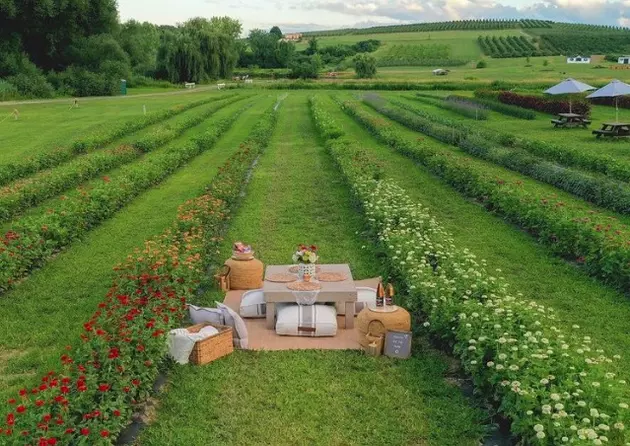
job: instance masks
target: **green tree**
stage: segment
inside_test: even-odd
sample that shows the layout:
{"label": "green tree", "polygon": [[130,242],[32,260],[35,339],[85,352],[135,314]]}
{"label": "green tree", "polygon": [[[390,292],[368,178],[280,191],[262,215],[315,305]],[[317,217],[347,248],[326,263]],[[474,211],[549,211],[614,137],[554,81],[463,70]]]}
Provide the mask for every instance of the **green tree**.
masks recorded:
{"label": "green tree", "polygon": [[288,68],[295,55],[295,47],[294,43],[290,42],[279,41],[276,45],[275,58],[277,68]]}
{"label": "green tree", "polygon": [[281,30],[278,26],[273,26],[269,32],[271,34],[276,36],[278,40],[279,40],[283,38],[283,34]]}
{"label": "green tree", "polygon": [[248,39],[248,42],[252,52],[252,57],[255,64],[263,68],[274,68],[276,65],[276,49],[278,45],[278,41],[275,35],[272,34],[260,29],[255,29],[250,32]]}
{"label": "green tree", "polygon": [[305,50],[305,54],[308,55],[313,55],[318,53],[318,40],[314,37],[309,40],[308,44],[308,48]]}
{"label": "green tree", "polygon": [[293,78],[312,79],[319,77],[319,72],[322,67],[322,62],[321,57],[317,54],[310,56],[303,55],[294,59],[290,66],[291,71],[289,75]]}
{"label": "green tree", "polygon": [[358,78],[371,78],[375,76],[377,71],[377,66],[376,59],[372,56],[366,53],[362,53],[355,56],[353,60],[355,65],[355,71]]}
{"label": "green tree", "polygon": [[160,32],[156,26],[147,22],[141,23],[134,20],[130,20],[121,25],[118,36],[118,40],[121,46],[129,56],[132,69],[134,73],[145,75],[153,75],[155,72],[157,55],[160,42]]}
{"label": "green tree", "polygon": [[117,32],[118,16],[116,0],[28,0],[0,0],[0,43],[15,40],[19,41],[20,47],[38,67],[48,70],[62,70],[73,62],[68,56],[65,50],[80,39],[93,35]]}

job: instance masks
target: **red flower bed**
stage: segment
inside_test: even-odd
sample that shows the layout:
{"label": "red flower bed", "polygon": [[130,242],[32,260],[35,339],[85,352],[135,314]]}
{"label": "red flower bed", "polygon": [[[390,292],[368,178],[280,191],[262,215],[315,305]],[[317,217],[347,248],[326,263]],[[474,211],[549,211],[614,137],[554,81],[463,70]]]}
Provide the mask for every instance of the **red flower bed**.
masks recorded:
{"label": "red flower bed", "polygon": [[179,208],[176,222],[169,230],[145,243],[144,247],[129,255],[124,263],[115,267],[116,277],[113,285],[90,319],[84,323],[79,348],[68,346],[61,358],[61,370],[48,372],[36,387],[22,389],[16,397],[10,400],[4,427],[0,427],[0,444],[17,445],[53,445],[57,444],[110,445],[129,422],[134,405],[146,398],[158,373],[157,362],[166,355],[166,337],[169,330],[179,326],[186,312],[186,302],[195,292],[206,275],[206,266],[214,254],[229,217],[229,210],[239,202],[241,189],[252,163],[268,143],[275,121],[275,113],[271,112],[263,116],[242,148],[229,159],[215,177],[205,194],[187,202]]}
{"label": "red flower bed", "polygon": [[548,97],[529,95],[523,95],[516,93],[507,91],[503,91],[498,94],[498,100],[503,103],[520,107],[534,110],[545,113],[556,115],[560,113],[568,113],[570,109],[575,113],[587,116],[591,113],[591,105],[580,98],[572,100],[570,105],[569,100],[560,100]]}

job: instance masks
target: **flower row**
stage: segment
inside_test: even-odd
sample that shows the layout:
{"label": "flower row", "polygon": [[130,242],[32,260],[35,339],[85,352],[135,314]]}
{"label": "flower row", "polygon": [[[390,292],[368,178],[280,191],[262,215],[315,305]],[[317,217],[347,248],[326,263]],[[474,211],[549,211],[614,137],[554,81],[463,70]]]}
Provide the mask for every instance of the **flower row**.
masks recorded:
{"label": "flower row", "polygon": [[159,236],[148,241],[115,268],[116,278],[112,287],[91,318],[85,323],[80,345],[70,348],[61,356],[62,366],[60,370],[47,373],[36,387],[21,390],[9,403],[9,410],[4,427],[0,428],[1,443],[10,445],[43,444],[110,445],[129,422],[135,406],[147,397],[158,372],[158,365],[166,353],[166,337],[169,330],[180,325],[185,313],[187,300],[194,295],[201,281],[205,280],[207,266],[214,261],[220,239],[226,228],[230,213],[238,204],[249,170],[269,141],[275,122],[276,113],[270,109],[255,127],[251,135],[221,168],[208,187],[204,194],[183,204],[172,227]]}
{"label": "flower row", "polygon": [[560,113],[566,113],[570,110],[581,115],[589,115],[591,110],[591,104],[583,99],[573,99],[571,105],[567,99],[559,99],[533,95],[525,95],[509,91],[498,91],[480,90],[475,92],[475,96],[481,98],[495,100],[508,105],[516,106],[545,113],[556,115]]}
{"label": "flower row", "polygon": [[456,121],[440,116],[428,113],[423,109],[400,101],[392,100],[391,102],[397,106],[437,123],[448,126],[466,134],[474,134],[507,147],[516,147],[551,161],[557,162],[565,166],[570,166],[605,174],[612,178],[626,182],[630,181],[630,163],[617,159],[612,156],[577,148],[550,143],[521,137],[517,138],[514,135],[500,132],[479,126],[474,126],[460,121]]}
{"label": "flower row", "polygon": [[399,135],[392,125],[360,109],[357,104],[348,101],[343,104],[343,109],[376,136],[399,152],[417,161],[465,195],[478,200],[490,209],[529,231],[556,253],[583,266],[589,274],[593,274],[605,282],[626,291],[630,289],[630,230],[613,217],[562,200],[553,194],[549,195],[525,191],[521,180],[507,180],[488,173],[484,166],[479,167],[466,158],[442,150],[425,140],[411,141]]}
{"label": "flower row", "polygon": [[10,230],[0,240],[0,291],[5,291],[12,287],[16,281],[44,262],[53,254],[81,237],[87,232],[115,213],[142,192],[154,186],[202,152],[209,149],[224,131],[228,129],[240,113],[240,111],[229,117],[213,122],[204,138],[196,138],[182,146],[172,147],[147,157],[140,162],[124,166],[115,178],[104,177],[103,181],[89,189],[79,189],[77,193],[69,197],[63,196],[58,204],[42,215],[26,216],[14,221]]}
{"label": "flower row", "polygon": [[456,95],[449,95],[448,98],[453,98],[473,102],[499,113],[521,119],[529,120],[533,120],[537,117],[534,111],[525,109],[515,106],[505,104],[494,100],[476,97],[475,98],[454,94]]}
{"label": "flower row", "polygon": [[[22,161],[9,164],[0,165],[0,185],[4,185],[42,170],[57,166],[75,157],[77,153],[83,153],[91,149],[100,148],[128,134],[132,133],[196,107],[215,101],[217,97],[211,97],[170,108],[166,110],[149,114],[141,118],[127,119],[119,125],[96,134],[81,138],[73,142],[67,147],[62,147],[46,151]],[[231,94],[219,97],[224,99],[235,95]]]}
{"label": "flower row", "polygon": [[188,129],[201,123],[218,110],[243,98],[241,95],[223,101],[217,101],[190,116],[173,123],[166,123],[148,135],[138,139],[129,146],[124,145],[112,150],[99,151],[80,157],[76,157],[68,163],[57,168],[41,172],[35,176],[17,181],[0,189],[0,221],[9,219],[24,210],[60,193],[65,190],[81,183],[111,169],[122,166],[141,156],[142,152],[148,152],[176,138]]}
{"label": "flower row", "polygon": [[466,131],[453,132],[451,128],[437,122],[433,119],[414,114],[397,108],[384,105],[382,101],[378,101],[367,97],[366,102],[381,113],[410,128],[429,135],[446,143],[455,145],[472,155],[521,173],[564,190],[585,200],[619,213],[630,213],[630,185],[613,179],[561,166],[553,162],[548,161],[520,148],[514,147],[504,147],[494,142],[488,136]]}
{"label": "flower row", "polygon": [[469,100],[456,97],[442,98],[434,95],[422,93],[418,93],[413,98],[414,100],[441,108],[475,120],[487,120],[489,116],[488,110],[484,107]]}
{"label": "flower row", "polygon": [[408,296],[405,303],[434,335],[446,341],[461,360],[466,371],[473,377],[476,388],[495,404],[499,412],[512,420],[512,433],[520,437],[525,444],[554,445],[566,444],[593,445],[607,443],[624,445],[630,438],[624,431],[629,418],[628,403],[630,394],[626,381],[615,375],[610,364],[619,360],[618,356],[608,356],[587,336],[582,336],[577,325],[566,331],[559,328],[561,322],[552,309],[524,299],[520,293],[511,292],[498,271],[490,272],[483,261],[467,249],[456,246],[450,234],[436,221],[427,208],[413,201],[406,192],[392,181],[378,179],[381,175],[370,155],[349,140],[338,138],[329,142],[327,146],[362,207],[368,224],[385,253],[391,268],[406,286]]}

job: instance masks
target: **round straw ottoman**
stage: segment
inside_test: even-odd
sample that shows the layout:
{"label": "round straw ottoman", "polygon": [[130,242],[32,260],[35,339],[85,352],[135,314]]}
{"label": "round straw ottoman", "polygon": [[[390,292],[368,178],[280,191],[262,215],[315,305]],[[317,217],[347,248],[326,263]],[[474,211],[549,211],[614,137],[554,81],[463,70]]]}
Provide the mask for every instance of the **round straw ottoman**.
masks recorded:
{"label": "round straw ottoman", "polygon": [[359,314],[357,318],[357,327],[360,334],[359,339],[360,343],[365,349],[370,342],[381,336],[384,338],[387,330],[402,331],[410,331],[411,325],[411,318],[409,312],[398,306],[381,308],[368,307],[363,309]]}
{"label": "round straw ottoman", "polygon": [[263,284],[263,273],[264,267],[261,261],[252,257],[252,258],[244,260],[240,260],[232,258],[227,260],[224,264],[230,267],[230,288],[233,290],[249,290],[262,288]]}

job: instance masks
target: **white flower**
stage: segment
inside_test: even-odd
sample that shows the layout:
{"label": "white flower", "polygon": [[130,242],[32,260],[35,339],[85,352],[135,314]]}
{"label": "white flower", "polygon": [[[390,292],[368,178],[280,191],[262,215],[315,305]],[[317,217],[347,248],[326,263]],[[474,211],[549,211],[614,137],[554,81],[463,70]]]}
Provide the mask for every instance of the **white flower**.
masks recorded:
{"label": "white flower", "polygon": [[552,393],[550,396],[551,399],[555,401],[559,401],[561,398],[561,396],[560,395],[556,393]]}
{"label": "white flower", "polygon": [[544,432],[541,431],[536,434],[536,436],[538,439],[542,439],[546,436]]}
{"label": "white flower", "polygon": [[622,422],[618,422],[613,425],[614,428],[620,430],[624,430],[625,428],[624,424]]}
{"label": "white flower", "polygon": [[554,406],[556,410],[560,411],[564,409],[564,405],[560,403],[559,403]]}
{"label": "white flower", "polygon": [[619,407],[624,409],[628,409],[629,405],[628,407],[628,404],[624,403],[619,403]]}
{"label": "white flower", "polygon": [[486,365],[491,368],[494,367],[495,363],[491,361],[488,361]]}
{"label": "white flower", "polygon": [[540,432],[544,431],[544,426],[540,424],[536,424],[534,427],[534,431],[536,432]]}

